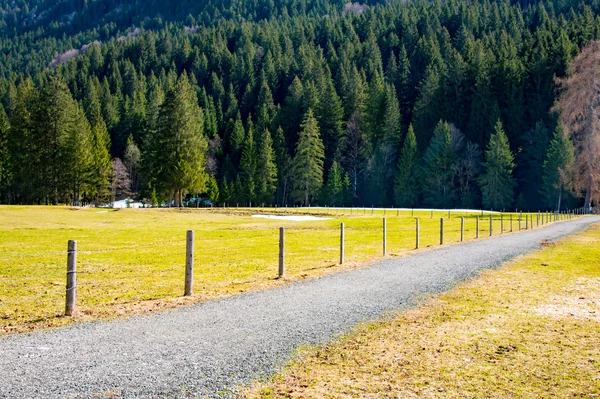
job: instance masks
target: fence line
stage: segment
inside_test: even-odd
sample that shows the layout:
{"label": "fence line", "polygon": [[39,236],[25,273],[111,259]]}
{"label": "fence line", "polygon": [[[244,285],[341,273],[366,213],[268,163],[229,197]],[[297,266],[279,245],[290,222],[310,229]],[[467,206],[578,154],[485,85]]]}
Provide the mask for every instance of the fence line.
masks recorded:
{"label": "fence line", "polygon": [[[67,264],[65,294],[65,316],[71,316],[76,313],[77,291],[77,275],[86,271],[77,271],[77,253],[89,254],[127,249],[136,249],[142,247],[156,247],[155,243],[146,245],[95,250],[82,250],[77,248],[77,242],[69,239],[67,251]],[[467,226],[467,221],[473,219],[463,216],[452,218],[452,214],[448,212],[448,224],[445,223],[445,217],[439,217],[439,244],[443,245],[447,234],[454,233],[460,237],[460,243],[466,240],[465,232],[474,233],[476,239],[480,237],[481,227],[479,214],[474,215],[474,225]],[[525,230],[549,223],[573,219],[582,213],[568,211],[552,213],[548,212],[528,213],[518,215],[518,229],[522,231],[522,222],[524,218]],[[193,296],[194,264],[194,230],[189,230],[186,234],[186,252],[185,261],[184,296]],[[279,259],[278,278],[285,278],[285,227],[279,227]],[[415,248],[419,249],[421,245],[421,237],[423,232],[431,233],[436,230],[433,219],[428,227],[422,228],[420,217],[415,217]],[[500,224],[500,234],[505,234],[504,217],[503,213],[495,214],[489,213],[489,236],[493,235],[495,222]],[[388,252],[388,232],[393,238],[393,233],[398,230],[394,229],[388,230],[387,217],[382,217],[382,251],[385,257]],[[339,233],[339,264],[344,264],[345,260],[346,239],[345,234],[345,224],[341,222]],[[509,217],[509,231],[513,232],[513,216],[512,213]],[[41,254],[65,255],[65,251],[38,253]],[[17,254],[14,256],[34,256],[39,254]],[[454,225],[450,225],[450,220],[457,221]],[[408,239],[410,235],[401,237]],[[366,213],[366,207],[362,210]]]}

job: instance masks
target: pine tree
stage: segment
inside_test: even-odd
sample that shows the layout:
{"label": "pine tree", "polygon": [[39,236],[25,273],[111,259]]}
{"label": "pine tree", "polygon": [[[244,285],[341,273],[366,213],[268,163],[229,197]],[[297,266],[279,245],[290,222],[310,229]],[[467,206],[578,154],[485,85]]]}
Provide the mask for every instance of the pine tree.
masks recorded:
{"label": "pine tree", "polygon": [[323,140],[325,152],[325,159],[326,167],[330,164],[333,159],[340,138],[343,132],[343,109],[341,100],[336,91],[329,72],[326,76],[325,82],[325,86],[322,90],[318,104],[319,104],[316,112],[321,134]]}
{"label": "pine tree", "polygon": [[310,204],[310,200],[318,193],[323,183],[323,171],[324,149],[319,130],[318,124],[312,110],[309,109],[303,120],[296,149],[296,154],[293,161],[292,187],[293,185],[292,198],[296,201],[303,202],[306,207]]}
{"label": "pine tree", "polygon": [[92,187],[91,195],[98,201],[103,201],[108,200],[110,192],[110,179],[112,166],[109,152],[110,146],[110,138],[103,120],[91,127],[93,162],[93,171],[91,187]]}
{"label": "pine tree", "polygon": [[426,68],[425,76],[419,87],[419,97],[415,104],[413,112],[414,127],[423,148],[431,136],[431,133],[439,120],[440,116],[440,74],[434,66],[430,65]]}
{"label": "pine tree", "polygon": [[395,155],[400,148],[402,137],[401,114],[399,104],[395,87],[389,83],[386,87],[386,105],[383,123],[383,141],[391,147]]}
{"label": "pine tree", "polygon": [[370,83],[367,95],[367,99],[364,111],[364,127],[370,142],[373,147],[382,139],[383,130],[386,107],[386,99],[385,84],[381,75],[377,74]]}
{"label": "pine tree", "polygon": [[455,161],[455,157],[451,145],[451,132],[449,124],[443,121],[440,121],[434,131],[433,136],[427,149],[424,154],[422,173],[422,185],[425,204],[434,207],[450,207],[455,199],[454,178],[454,173],[453,166]]}
{"label": "pine tree", "polygon": [[502,122],[498,120],[495,127],[495,131],[491,136],[485,154],[484,171],[483,175],[478,179],[481,186],[483,206],[488,209],[502,210],[511,206],[514,200],[514,196],[515,182],[512,173],[515,166],[513,154],[510,149],[508,139],[502,127]]}
{"label": "pine tree", "polygon": [[208,149],[207,141],[203,133],[203,122],[202,111],[198,106],[196,95],[188,81],[185,71],[179,78],[174,88],[169,91],[161,108],[158,124],[156,147],[153,153],[156,158],[153,163],[156,181],[160,183],[165,191],[175,193],[176,205],[181,204],[184,191],[191,191],[200,192],[204,191],[207,177],[204,169],[205,165],[205,159]]}
{"label": "pine tree", "polygon": [[62,150],[64,153],[64,165],[66,168],[62,172],[67,180],[66,184],[70,185],[71,191],[71,197],[76,204],[80,203],[83,194],[87,194],[93,190],[92,184],[93,182],[94,164],[93,141],[90,125],[81,107],[75,102],[72,117],[73,125],[66,131],[66,135]]}
{"label": "pine tree", "polygon": [[403,207],[413,207],[417,205],[418,195],[418,150],[415,133],[412,125],[410,125],[400,155],[398,162],[396,175],[394,181],[394,198],[396,206]]}
{"label": "pine tree", "polygon": [[274,138],[274,147],[276,163],[278,176],[277,177],[278,184],[277,193],[277,203],[281,206],[287,204],[287,200],[290,189],[290,177],[292,166],[292,161],[288,151],[283,131],[281,127],[279,127]]}
{"label": "pine tree", "polygon": [[34,149],[32,137],[32,123],[31,116],[38,94],[30,80],[26,80],[19,85],[10,119],[10,128],[8,131],[8,147],[12,163],[12,188],[14,191],[15,201],[23,203],[33,203],[37,199],[37,174],[40,172],[30,165],[39,165]]}
{"label": "pine tree", "polygon": [[208,175],[206,186],[206,194],[208,198],[212,203],[216,203],[219,200],[220,196],[219,186],[218,185],[216,179],[213,175]]}
{"label": "pine tree", "polygon": [[9,185],[12,172],[11,163],[11,159],[8,140],[9,140],[9,133],[10,123],[3,107],[0,104],[0,201],[9,197],[7,192]]}
{"label": "pine tree", "polygon": [[229,137],[229,149],[232,160],[235,165],[239,165],[240,160],[246,134],[244,128],[241,116],[238,112],[235,122],[230,120],[230,124],[234,124]]}
{"label": "pine tree", "polygon": [[546,157],[543,165],[542,184],[542,193],[546,200],[547,205],[559,213],[564,195],[570,189],[573,182],[572,170],[574,161],[574,146],[564,130],[564,126],[559,125],[556,130],[553,138],[550,143]]}
{"label": "pine tree", "polygon": [[242,192],[237,194],[243,194],[241,199],[245,202],[256,202],[256,189],[255,185],[256,181],[256,149],[253,136],[253,128],[251,123],[249,123],[241,154],[240,167],[240,173],[239,175],[241,179],[243,187]]}
{"label": "pine tree", "polygon": [[273,203],[275,191],[277,187],[277,173],[276,158],[273,146],[273,141],[269,131],[265,130],[258,143],[256,175],[256,179],[257,197],[258,201],[269,204]]}
{"label": "pine tree", "polygon": [[90,126],[79,104],[74,101],[66,84],[61,78],[54,76],[44,86],[35,101],[31,116],[32,158],[33,164],[29,164],[30,168],[37,169],[33,186],[37,188],[36,197],[46,203],[56,203],[70,199],[77,202],[90,180],[90,173],[92,161],[91,148],[92,144]]}
{"label": "pine tree", "polygon": [[345,177],[344,172],[342,168],[335,160],[329,170],[327,182],[324,191],[325,202],[331,206],[344,206],[344,183]]}
{"label": "pine tree", "polygon": [[221,203],[225,204],[230,202],[231,200],[231,193],[229,184],[226,178],[224,178],[221,182],[220,188],[219,191],[219,199]]}

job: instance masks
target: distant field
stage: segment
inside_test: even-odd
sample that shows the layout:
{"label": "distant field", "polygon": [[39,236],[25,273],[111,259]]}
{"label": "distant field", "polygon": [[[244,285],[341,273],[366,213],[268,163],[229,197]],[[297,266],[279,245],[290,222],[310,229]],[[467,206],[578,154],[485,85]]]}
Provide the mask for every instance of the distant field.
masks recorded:
{"label": "distant field", "polygon": [[[72,319],[63,317],[67,240],[78,240],[78,314],[73,320],[87,320],[157,310],[234,293],[271,287],[293,280],[317,276],[347,268],[355,267],[382,256],[382,219],[385,211],[358,210],[333,211],[325,208],[305,210],[290,209],[288,213],[313,214],[333,219],[301,222],[251,218],[252,214],[273,213],[274,209],[189,210],[145,209],[136,210],[74,209],[63,207],[4,207],[0,208],[0,334],[71,323]],[[460,242],[460,216],[465,216],[465,240],[475,239],[475,214],[453,212],[449,220],[447,211],[429,212],[394,211],[388,210],[385,214],[387,218],[387,245],[389,255],[399,255],[415,249],[415,216],[421,219],[421,248],[438,245],[440,217],[445,217],[445,243]],[[195,229],[195,298],[182,298],[185,260],[185,231]],[[286,280],[277,280],[278,230],[279,226],[286,227]],[[346,228],[346,264],[339,267],[339,223],[344,221]],[[489,236],[489,215],[480,222],[481,238]],[[494,214],[493,235],[500,234],[500,215]],[[509,214],[504,214],[504,230],[509,231]],[[519,229],[515,213],[512,228]]]}

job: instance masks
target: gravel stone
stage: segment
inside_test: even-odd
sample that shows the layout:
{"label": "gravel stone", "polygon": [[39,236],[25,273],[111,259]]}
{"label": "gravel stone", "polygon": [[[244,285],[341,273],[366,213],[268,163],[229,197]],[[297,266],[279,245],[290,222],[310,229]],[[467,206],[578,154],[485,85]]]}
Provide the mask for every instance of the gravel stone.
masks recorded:
{"label": "gravel stone", "polygon": [[[435,249],[400,258],[388,258],[366,267],[293,284],[285,287],[216,300],[159,314],[145,315],[122,320],[74,324],[64,328],[0,337],[0,398],[88,398],[113,393],[122,398],[170,398],[233,397],[235,387],[273,374],[292,357],[295,349],[302,345],[328,342],[359,323],[382,317],[388,312],[414,305],[419,298],[449,289],[454,285],[476,275],[479,270],[493,268],[506,261],[540,247],[542,242],[574,233],[597,221],[600,217],[587,217],[515,234],[510,234]],[[388,243],[394,242],[391,234]]]}

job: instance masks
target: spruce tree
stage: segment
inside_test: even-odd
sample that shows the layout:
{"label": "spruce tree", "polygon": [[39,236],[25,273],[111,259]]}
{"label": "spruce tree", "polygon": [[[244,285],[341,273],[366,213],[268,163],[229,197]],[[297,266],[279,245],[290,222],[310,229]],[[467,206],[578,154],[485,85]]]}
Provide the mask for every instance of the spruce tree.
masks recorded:
{"label": "spruce tree", "polygon": [[33,108],[31,117],[32,157],[33,163],[28,166],[37,170],[34,181],[37,191],[37,198],[47,203],[55,203],[68,200],[78,201],[82,192],[86,189],[90,179],[90,173],[92,162],[91,148],[92,144],[90,126],[80,106],[72,97],[67,85],[60,77],[54,76],[47,82],[38,95]]}
{"label": "spruce tree", "polygon": [[508,138],[504,132],[501,121],[498,120],[495,127],[495,131],[491,136],[485,154],[484,171],[483,175],[478,179],[481,186],[483,206],[487,209],[492,209],[501,210],[510,207],[514,201],[514,195],[515,183],[512,173],[515,166],[514,162],[514,158],[509,146]]}
{"label": "spruce tree", "polygon": [[242,198],[243,202],[255,202],[256,198],[256,189],[255,185],[256,181],[256,149],[253,136],[253,127],[251,123],[249,123],[241,154],[240,167],[240,176],[242,184],[242,192],[237,194],[242,194]]}
{"label": "spruce tree", "polygon": [[310,201],[319,191],[323,183],[323,171],[324,149],[320,135],[318,123],[311,109],[309,109],[304,118],[301,128],[292,167],[293,171],[292,178],[292,197],[295,201],[302,202],[306,206],[310,205]]}
{"label": "spruce tree", "polygon": [[383,123],[383,141],[393,149],[394,154],[396,154],[400,147],[402,138],[401,121],[401,116],[399,104],[395,87],[389,83],[386,87],[386,105]]}
{"label": "spruce tree", "polygon": [[206,194],[208,198],[212,203],[216,203],[219,200],[220,196],[220,191],[216,179],[213,175],[208,175],[206,186]]}
{"label": "spruce tree", "polygon": [[280,206],[287,204],[287,200],[290,189],[290,177],[292,166],[292,160],[289,154],[286,143],[283,131],[281,127],[279,127],[275,135],[274,142],[275,160],[276,158],[278,188],[277,189],[277,201]]}
{"label": "spruce tree", "polygon": [[258,201],[269,204],[273,203],[275,191],[277,187],[277,173],[276,158],[273,146],[273,141],[269,131],[265,130],[258,143],[256,174],[256,179],[257,197]]}
{"label": "spruce tree", "polygon": [[237,166],[240,162],[242,150],[244,144],[245,136],[246,135],[239,111],[234,122],[230,120],[230,124],[234,125],[233,126],[229,138],[229,149],[233,163]]}
{"label": "spruce tree", "polygon": [[341,100],[338,95],[334,86],[333,81],[330,76],[329,71],[325,79],[325,87],[322,89],[316,112],[321,134],[323,140],[325,152],[325,166],[328,167],[334,157],[335,152],[337,148],[338,142],[343,132],[343,109]]}
{"label": "spruce tree", "polygon": [[325,192],[325,201],[328,205],[333,206],[344,206],[344,183],[345,177],[344,172],[338,162],[334,161],[330,169],[329,170],[328,177],[324,192]]}
{"label": "spruce tree", "polygon": [[2,105],[0,105],[0,201],[7,198],[8,194],[7,191],[9,186],[11,175],[11,160],[9,148],[9,132],[10,124],[8,118]]}
{"label": "spruce tree", "polygon": [[64,165],[63,176],[68,179],[66,183],[70,187],[71,197],[76,204],[79,204],[84,194],[89,194],[94,191],[93,186],[94,161],[93,140],[90,126],[81,107],[75,103],[73,107],[72,121],[73,125],[68,128],[62,150],[64,153]]}
{"label": "spruce tree", "polygon": [[422,185],[425,204],[434,207],[450,207],[455,199],[454,178],[454,172],[453,167],[455,160],[455,156],[452,150],[450,125],[446,122],[440,121],[434,131],[433,136],[425,152],[423,160],[422,177]]}
{"label": "spruce tree", "polygon": [[418,160],[418,149],[415,134],[412,125],[410,125],[398,161],[396,175],[394,181],[394,198],[396,206],[401,207],[413,207],[417,205],[418,197],[418,178],[417,174]]}
{"label": "spruce tree", "polygon": [[110,193],[110,177],[112,168],[110,155],[109,151],[110,147],[110,138],[105,123],[101,120],[99,123],[91,127],[93,161],[92,190],[91,195],[97,200],[101,202],[108,200]]}
{"label": "spruce tree", "polygon": [[574,159],[574,146],[564,130],[564,126],[559,125],[556,130],[553,138],[550,143],[546,157],[543,165],[542,184],[542,194],[544,195],[547,205],[556,211],[560,211],[563,198],[572,183],[572,171]]}
{"label": "spruce tree", "polygon": [[189,83],[186,72],[179,77],[173,89],[169,91],[161,108],[158,124],[157,138],[156,143],[157,147],[153,153],[156,159],[153,163],[156,179],[165,191],[175,194],[176,204],[181,204],[184,191],[191,191],[200,192],[204,191],[207,177],[205,170],[205,159],[208,148],[207,142],[203,132],[203,120],[202,111],[198,105],[196,94]]}

